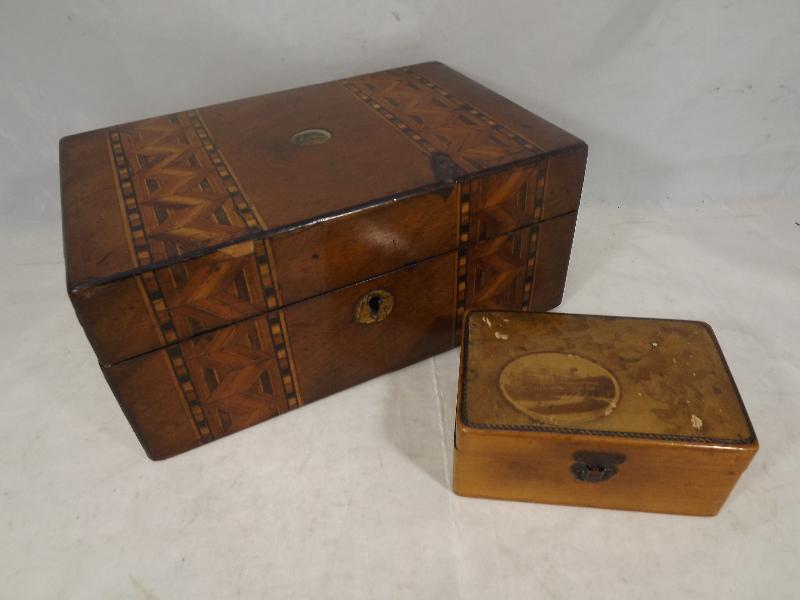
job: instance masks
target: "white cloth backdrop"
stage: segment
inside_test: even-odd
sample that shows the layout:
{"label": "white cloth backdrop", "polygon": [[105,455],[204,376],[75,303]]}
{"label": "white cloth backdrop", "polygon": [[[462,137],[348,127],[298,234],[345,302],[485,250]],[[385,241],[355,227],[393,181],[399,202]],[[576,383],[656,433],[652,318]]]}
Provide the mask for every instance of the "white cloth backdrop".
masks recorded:
{"label": "white cloth backdrop", "polygon": [[[440,0],[270,2],[260,1],[1,1],[0,8],[0,454],[0,596],[11,598],[532,598],[795,598],[800,580],[799,446],[800,367],[800,4],[796,0],[679,2],[632,0],[600,2]],[[56,144],[60,136],[113,123],[429,59],[440,59],[587,140],[589,164],[563,311],[702,319],[714,325],[761,439],[761,451],[718,517],[706,519],[463,499],[449,492],[457,351],[446,353],[167,462],[146,460],[100,373],[64,294]]]}

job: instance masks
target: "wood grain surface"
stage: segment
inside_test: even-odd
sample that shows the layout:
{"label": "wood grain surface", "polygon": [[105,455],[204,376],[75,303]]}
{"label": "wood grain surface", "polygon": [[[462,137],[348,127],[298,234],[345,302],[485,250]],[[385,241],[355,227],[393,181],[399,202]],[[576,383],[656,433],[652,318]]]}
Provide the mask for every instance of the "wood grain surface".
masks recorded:
{"label": "wood grain surface", "polygon": [[[474,311],[466,323],[456,427],[454,474],[454,490],[464,495],[652,511],[710,515],[716,513],[759,446],[743,404],[712,331],[704,322],[489,311]],[[620,462],[585,464],[580,453],[621,456]],[[606,468],[607,481],[589,482],[578,479],[575,474],[593,470],[599,479]]]}
{"label": "wood grain surface", "polygon": [[[459,342],[463,315],[471,308],[547,310],[561,302],[587,156],[585,143],[438,63],[425,63],[171,114],[67,137],[60,142],[67,288],[75,311],[121,405],[151,456],[164,457],[230,433],[363,380],[449,348]],[[365,330],[364,325],[391,302],[372,308],[368,295],[385,277],[393,305]]]}

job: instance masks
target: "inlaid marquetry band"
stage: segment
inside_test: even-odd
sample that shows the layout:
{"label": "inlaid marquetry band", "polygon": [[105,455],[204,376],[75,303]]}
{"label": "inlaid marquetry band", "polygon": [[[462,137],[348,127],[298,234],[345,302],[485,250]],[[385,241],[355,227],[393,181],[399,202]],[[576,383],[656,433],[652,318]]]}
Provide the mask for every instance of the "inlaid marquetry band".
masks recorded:
{"label": "inlaid marquetry band", "polygon": [[178,341],[178,336],[175,323],[169,310],[157,277],[153,271],[146,271],[141,274],[141,279],[152,313],[156,320],[158,328],[164,343],[169,344]]}
{"label": "inlaid marquetry band", "polygon": [[[232,241],[246,234],[264,230],[264,221],[246,196],[198,112],[193,110],[108,129],[108,144],[117,185],[118,197],[129,237],[129,244],[138,267],[146,267],[157,262],[180,257],[205,245],[208,239]],[[163,343],[176,383],[201,442],[211,441],[216,436],[207,418],[201,386],[195,383],[169,307],[160,285],[158,271],[144,270],[139,276],[141,290]],[[258,278],[268,312],[265,317],[288,409],[302,405],[283,315],[277,309],[281,302],[268,240],[256,240],[254,244]],[[208,381],[215,382],[217,377],[206,369]],[[220,392],[218,386],[209,386],[215,394]]]}
{"label": "inlaid marquetry band", "polygon": [[[400,132],[422,152],[432,158],[446,159],[467,172],[488,168],[515,160],[532,158],[545,151],[526,137],[410,67],[390,71],[371,74],[340,81],[341,85],[373,111]],[[471,218],[476,217],[476,227],[482,226],[477,214],[473,215],[471,210],[484,210],[471,206],[470,183],[462,181],[459,214],[459,242],[455,283],[455,314],[453,340],[458,343],[466,307],[469,284],[468,280],[467,245],[470,240]],[[541,220],[546,178],[546,165],[535,170],[533,182],[525,181],[512,201],[520,203],[512,209],[524,211],[535,222]],[[525,287],[522,303],[508,308],[530,309],[539,229],[533,226],[529,235],[529,255],[519,283]]]}
{"label": "inlaid marquetry band", "polygon": [[454,328],[453,339],[454,345],[460,343],[463,320],[465,312],[467,277],[467,244],[469,237],[470,199],[469,186],[462,185],[459,206],[459,244],[457,254]]}
{"label": "inlaid marquetry band", "polygon": [[274,278],[274,266],[270,248],[267,239],[264,245],[256,244],[256,262],[266,305],[268,310],[266,317],[278,365],[288,407],[291,411],[302,403],[297,386],[297,380],[294,368],[294,363],[291,357],[286,326],[282,311],[272,310],[282,304],[278,291],[277,283]]}
{"label": "inlaid marquetry band", "polygon": [[186,112],[196,134],[201,141],[220,179],[223,183],[227,192],[230,196],[238,213],[250,231],[258,231],[263,229],[265,223],[254,206],[247,200],[230,168],[215,144],[199,112],[194,109]]}
{"label": "inlaid marquetry band", "polygon": [[122,137],[118,128],[108,130],[108,135],[113,167],[114,167],[123,216],[128,229],[129,237],[129,242],[133,251],[133,255],[138,265],[149,264],[153,261],[141,212],[133,185],[133,171],[130,166],[122,142]]}
{"label": "inlaid marquetry band", "polygon": [[[467,170],[492,166],[496,161],[514,158],[514,151],[522,151],[526,157],[545,151],[518,132],[410,68],[404,68],[339,81],[341,85],[402,133],[425,154],[443,153],[451,160]],[[420,91],[430,91],[429,97],[421,97]],[[460,148],[460,152],[452,153],[451,148]]]}
{"label": "inlaid marquetry band", "polygon": [[[533,299],[533,287],[538,246],[539,228],[538,224],[530,228],[529,247],[524,285],[522,309],[527,311],[531,310]],[[545,167],[538,170],[536,177],[534,196],[533,212],[534,220],[538,222],[542,217],[547,174],[547,168]]]}
{"label": "inlaid marquetry band", "polygon": [[456,96],[438,84],[413,71],[410,67],[402,70],[441,96],[448,99],[462,110],[466,110],[471,115],[484,123],[502,135],[508,138],[521,147],[533,151],[543,151],[543,149],[514,130],[461,99]]}
{"label": "inlaid marquetry band", "polygon": [[182,352],[179,346],[172,346],[165,349],[183,399],[191,415],[196,430],[200,439],[204,443],[212,441],[214,436],[209,426],[204,408],[198,394]]}
{"label": "inlaid marquetry band", "polygon": [[[525,270],[525,285],[522,297],[522,310],[530,310],[533,305],[533,290],[534,276],[536,272],[536,256],[539,240],[539,225],[535,225],[531,228],[530,237],[528,244],[528,260]],[[536,174],[536,189],[534,190],[533,211],[533,220],[539,222],[542,218],[542,210],[544,206],[544,191],[547,184],[547,166],[538,170]]]}
{"label": "inlaid marquetry band", "polygon": [[547,181],[548,166],[546,162],[544,167],[539,169],[536,176],[533,217],[536,222],[540,221],[543,216],[543,210],[545,192]]}
{"label": "inlaid marquetry band", "polygon": [[522,309],[526,311],[531,310],[533,298],[533,289],[539,232],[539,226],[535,225],[530,228],[529,238],[528,253],[524,283]]}
{"label": "inlaid marquetry band", "polygon": [[108,129],[108,136],[113,165],[121,198],[121,206],[137,265],[144,268],[152,263],[181,256],[204,247],[210,238],[222,243],[262,229],[263,221],[252,204],[246,198],[197,111],[188,111],[167,116],[133,123]]}

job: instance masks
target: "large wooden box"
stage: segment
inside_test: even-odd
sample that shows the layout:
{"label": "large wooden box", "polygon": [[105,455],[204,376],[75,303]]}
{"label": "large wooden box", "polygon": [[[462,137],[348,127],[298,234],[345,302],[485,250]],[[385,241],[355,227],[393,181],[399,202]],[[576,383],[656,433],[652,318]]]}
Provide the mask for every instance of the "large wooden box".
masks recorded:
{"label": "large wooden box", "polygon": [[457,345],[464,311],[472,307],[546,310],[560,304],[587,156],[585,143],[439,63],[426,63],[177,113],[71,136],[60,141],[65,255],[69,295],[110,385],[149,457],[168,457]]}
{"label": "large wooden box", "polygon": [[489,311],[470,312],[465,323],[455,435],[453,488],[460,495],[695,515],[716,515],[758,448],[757,439],[741,399],[711,328],[704,323],[688,321]]}

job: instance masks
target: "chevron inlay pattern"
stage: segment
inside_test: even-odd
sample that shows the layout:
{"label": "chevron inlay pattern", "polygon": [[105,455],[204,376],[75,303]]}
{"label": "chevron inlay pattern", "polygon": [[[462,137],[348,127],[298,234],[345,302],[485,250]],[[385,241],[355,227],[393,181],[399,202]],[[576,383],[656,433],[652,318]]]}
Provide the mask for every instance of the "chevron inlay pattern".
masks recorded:
{"label": "chevron inlay pattern", "polygon": [[[229,245],[214,252],[141,273],[142,289],[165,344],[167,356],[201,442],[207,442],[290,409],[300,403],[283,321],[276,310],[279,300],[266,240],[255,240]],[[176,259],[211,244],[217,245],[263,229],[263,221],[246,198],[196,110],[111,128],[108,137],[122,205],[137,263],[141,268],[166,259]],[[244,315],[253,314],[273,309],[267,316],[243,322],[199,336],[195,334],[229,324]]]}
{"label": "chevron inlay pattern", "polygon": [[342,85],[399,130],[421,150],[427,154],[442,152],[467,171],[486,168],[521,158],[528,158],[541,149],[522,135],[409,68],[403,68],[340,81]]}
{"label": "chevron inlay pattern", "polygon": [[455,345],[460,343],[465,309],[467,274],[467,244],[469,240],[470,224],[470,195],[469,188],[465,186],[460,186],[461,191],[459,211],[459,245],[457,255],[456,288],[455,296],[456,300],[453,341]]}
{"label": "chevron inlay pattern", "polygon": [[108,133],[112,156],[135,256],[139,266],[180,256],[208,245],[210,240],[216,243],[234,239],[250,232],[260,230],[260,219],[251,205],[246,200],[195,110],[111,128]]}
{"label": "chevron inlay pattern", "polygon": [[529,236],[528,253],[524,283],[522,309],[526,311],[530,310],[532,304],[533,294],[533,287],[535,271],[535,265],[537,256],[539,225],[530,227]]}
{"label": "chevron inlay pattern", "polygon": [[264,244],[260,241],[248,241],[228,246],[210,254],[183,261],[171,266],[143,273],[142,277],[146,282],[148,276],[157,278],[163,299],[161,303],[152,305],[161,322],[169,315],[173,323],[177,339],[186,339],[198,333],[231,323],[244,317],[263,312],[266,306],[260,283],[254,248]]}
{"label": "chevron inlay pattern", "polygon": [[491,238],[504,231],[516,228],[521,224],[536,222],[541,220],[544,201],[548,162],[544,160],[530,165],[489,175],[473,180],[467,184],[472,201],[472,207],[470,223],[470,239],[479,241]]}
{"label": "chevron inlay pattern", "polygon": [[466,287],[466,308],[479,307],[483,309],[518,309],[525,306],[526,300],[524,296],[529,274],[531,286],[527,286],[527,294],[531,292],[537,236],[537,226],[526,228],[473,245],[468,249]]}
{"label": "chevron inlay pattern", "polygon": [[181,344],[190,378],[211,435],[216,438],[242,429],[288,410],[275,349],[266,319],[262,317],[245,321],[190,340]]}

